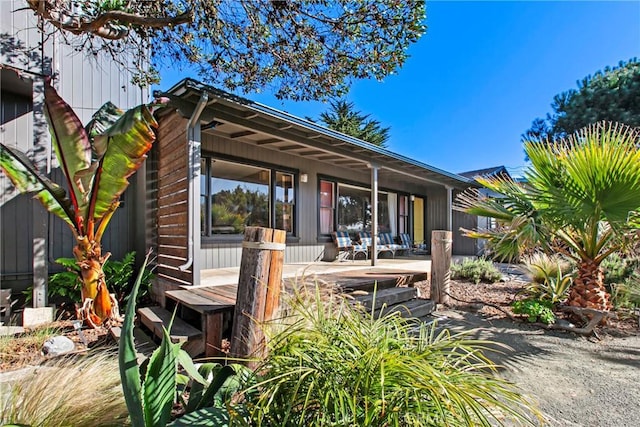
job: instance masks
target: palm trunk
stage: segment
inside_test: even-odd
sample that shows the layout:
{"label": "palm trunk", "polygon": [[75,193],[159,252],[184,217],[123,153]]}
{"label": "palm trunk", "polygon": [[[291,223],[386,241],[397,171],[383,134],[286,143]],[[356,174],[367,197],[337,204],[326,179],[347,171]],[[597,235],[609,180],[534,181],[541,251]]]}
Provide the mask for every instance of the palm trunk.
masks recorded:
{"label": "palm trunk", "polygon": [[610,296],[604,285],[604,273],[600,265],[589,259],[590,260],[582,260],[579,266],[577,277],[572,286],[567,303],[571,306],[607,311],[611,309]]}
{"label": "palm trunk", "polygon": [[87,238],[81,237],[73,251],[80,270],[82,285],[81,291],[82,301],[82,317],[88,326],[96,328],[112,318],[113,306],[112,299],[108,291],[103,270],[103,266],[110,254],[102,257],[100,244],[95,242],[89,242]]}

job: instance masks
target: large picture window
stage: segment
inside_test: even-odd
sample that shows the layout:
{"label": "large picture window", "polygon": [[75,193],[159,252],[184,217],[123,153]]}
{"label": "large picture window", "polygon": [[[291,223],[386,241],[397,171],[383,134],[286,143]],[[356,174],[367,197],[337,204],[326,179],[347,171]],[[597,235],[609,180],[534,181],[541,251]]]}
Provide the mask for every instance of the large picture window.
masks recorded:
{"label": "large picture window", "polygon": [[[325,235],[337,230],[346,231],[354,235],[361,231],[371,231],[371,191],[364,187],[325,180],[320,180],[319,211],[319,228],[320,234]],[[396,219],[395,212],[397,200],[395,194],[382,191],[378,193],[378,230],[383,231],[389,231],[394,232]]]}
{"label": "large picture window", "polygon": [[243,235],[246,226],[257,226],[283,229],[290,233],[294,232],[294,207],[295,203],[294,174],[265,167],[244,164],[218,159],[203,158],[201,166],[201,214],[202,222],[201,231],[203,236],[220,236]]}

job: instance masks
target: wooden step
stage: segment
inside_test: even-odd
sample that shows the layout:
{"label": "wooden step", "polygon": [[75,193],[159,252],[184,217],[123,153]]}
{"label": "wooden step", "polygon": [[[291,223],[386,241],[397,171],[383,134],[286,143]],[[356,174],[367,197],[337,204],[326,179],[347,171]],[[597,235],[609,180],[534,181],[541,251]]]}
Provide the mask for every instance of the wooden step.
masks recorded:
{"label": "wooden step", "polygon": [[221,302],[214,299],[213,297],[209,298],[203,296],[192,290],[172,290],[165,293],[166,297],[170,298],[175,301],[201,314],[206,314],[229,310],[233,308],[235,305],[228,302]]}
{"label": "wooden step", "polygon": [[367,309],[379,310],[383,305],[390,306],[405,302],[415,298],[416,294],[416,289],[412,287],[394,287],[396,288],[391,288],[380,290],[376,292],[371,292],[366,295],[358,296],[354,299],[361,304]]}
{"label": "wooden step", "polygon": [[395,305],[383,307],[376,314],[381,314],[385,315],[393,313],[399,313],[400,316],[404,318],[420,318],[428,315],[435,311],[436,306],[435,302],[431,300],[414,298],[414,299]]}
{"label": "wooden step", "polygon": [[[141,322],[157,337],[162,338],[163,334],[163,325],[166,329],[171,321],[173,314],[163,308],[158,306],[142,308],[138,310]],[[172,324],[169,332],[172,342],[176,343],[202,339],[202,333],[203,332],[188,324],[179,318],[175,317]]]}

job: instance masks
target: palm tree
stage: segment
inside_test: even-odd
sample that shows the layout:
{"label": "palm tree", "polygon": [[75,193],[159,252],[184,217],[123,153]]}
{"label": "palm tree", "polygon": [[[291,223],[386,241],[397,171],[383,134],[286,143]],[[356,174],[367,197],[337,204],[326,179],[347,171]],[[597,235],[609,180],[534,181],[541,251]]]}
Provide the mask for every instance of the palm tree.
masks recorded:
{"label": "palm tree", "polygon": [[353,103],[341,100],[330,103],[330,110],[321,114],[320,119],[327,127],[370,143],[380,147],[385,148],[389,137],[389,127],[383,128],[377,120],[369,119],[370,115],[365,115],[360,112],[356,111]]}
{"label": "palm tree", "polygon": [[484,186],[504,196],[503,198],[479,198],[470,191],[457,198],[457,208],[470,214],[495,218],[500,226],[494,230],[465,230],[467,236],[488,239],[499,257],[514,257],[526,250],[537,246],[548,252],[559,252],[576,260],[578,264],[578,271],[567,302],[571,306],[607,310],[611,309],[610,296],[606,290],[601,262],[611,254],[625,248],[638,228],[637,215],[640,210],[640,151],[638,147],[639,135],[636,129],[624,125],[602,122],[592,125],[564,139],[556,141],[525,141],[524,148],[531,163],[525,175],[526,185],[499,178],[478,179]]}
{"label": "palm tree", "polygon": [[107,289],[103,267],[110,254],[102,252],[101,239],[119,203],[120,196],[129,185],[128,179],[142,164],[155,139],[154,131],[158,126],[149,106],[141,105],[124,113],[109,102],[99,109],[85,129],[71,107],[60,97],[47,79],[45,83],[45,113],[50,129],[53,147],[66,180],[66,190],[39,173],[24,153],[0,143],[0,167],[20,192],[35,194],[47,210],[63,219],[70,227],[76,242],[73,253],[79,267],[82,285],[81,292],[83,303],[82,316],[89,326],[95,327],[118,316],[117,302]]}

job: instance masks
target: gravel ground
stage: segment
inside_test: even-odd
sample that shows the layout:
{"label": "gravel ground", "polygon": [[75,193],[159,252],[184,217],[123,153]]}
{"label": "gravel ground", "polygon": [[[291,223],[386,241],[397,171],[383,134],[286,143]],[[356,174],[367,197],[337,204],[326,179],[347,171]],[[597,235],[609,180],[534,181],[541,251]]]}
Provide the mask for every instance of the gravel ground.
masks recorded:
{"label": "gravel ground", "polygon": [[515,322],[506,318],[500,311],[477,302],[481,300],[495,304],[506,310],[521,284],[509,282],[501,284],[479,285],[464,283],[452,283],[451,294],[466,301],[476,301],[470,304],[457,302],[447,309],[440,309],[434,314],[441,317],[440,325],[456,330],[476,329],[473,334],[479,338],[489,339],[509,346],[512,350],[488,355],[501,366],[500,375],[518,385],[522,392],[536,402],[550,426],[572,426],[633,427],[640,426],[640,331],[636,319],[613,323],[609,328],[598,330],[598,338],[588,338],[567,332],[546,330],[521,322]]}

